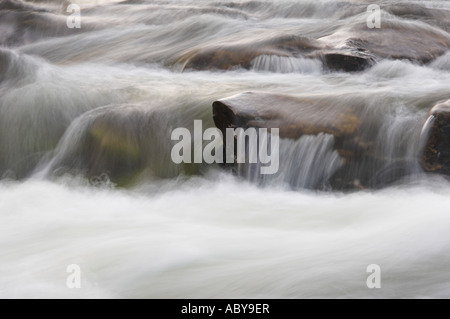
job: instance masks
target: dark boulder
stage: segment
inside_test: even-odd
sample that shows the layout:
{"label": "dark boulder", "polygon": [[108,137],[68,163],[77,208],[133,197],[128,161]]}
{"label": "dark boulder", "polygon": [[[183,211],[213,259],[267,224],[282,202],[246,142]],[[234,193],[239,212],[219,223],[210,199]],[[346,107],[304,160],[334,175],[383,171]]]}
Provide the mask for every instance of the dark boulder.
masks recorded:
{"label": "dark boulder", "polygon": [[297,139],[306,134],[313,134],[326,133],[331,134],[338,138],[351,135],[355,133],[360,124],[359,119],[351,107],[345,108],[336,108],[331,104],[324,104],[322,100],[302,98],[279,94],[265,93],[247,92],[235,96],[217,101],[213,103],[213,115],[216,126],[224,132],[227,127],[237,127],[276,128],[280,128],[280,137],[284,138]]}
{"label": "dark boulder", "polygon": [[372,66],[376,63],[376,58],[372,54],[368,53],[364,50],[338,50],[327,50],[319,51],[309,56],[313,57],[318,58],[324,62],[324,64],[328,69],[337,71],[354,72],[362,71]]}
{"label": "dark boulder", "polygon": [[215,124],[222,132],[225,138],[226,128],[247,128],[251,127],[258,128],[278,128],[281,138],[297,140],[304,135],[317,135],[321,133],[334,135],[336,151],[348,162],[354,160],[360,154],[367,152],[366,148],[369,144],[356,135],[361,123],[356,106],[338,106],[328,99],[300,98],[286,95],[267,93],[248,92],[217,101],[213,103],[213,116]]}
{"label": "dark boulder", "polygon": [[426,171],[450,175],[450,99],[449,101],[438,104],[430,110],[430,114],[423,131],[424,137],[426,141],[421,161],[423,167]]}

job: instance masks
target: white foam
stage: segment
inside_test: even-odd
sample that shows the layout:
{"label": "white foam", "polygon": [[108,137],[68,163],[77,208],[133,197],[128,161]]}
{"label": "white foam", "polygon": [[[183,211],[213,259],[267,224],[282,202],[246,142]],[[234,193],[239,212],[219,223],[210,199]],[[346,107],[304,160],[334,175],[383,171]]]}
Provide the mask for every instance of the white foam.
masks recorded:
{"label": "white foam", "polygon": [[[432,188],[427,185],[343,196],[287,192],[275,189],[261,190],[219,175],[212,177],[212,181],[195,179],[184,183],[178,182],[175,190],[171,184],[161,184],[157,193],[115,191],[90,188],[59,183],[29,181],[22,184],[1,184],[0,189],[0,297],[95,297],[215,298],[386,297],[445,297],[450,293],[449,272],[450,252],[448,184],[442,181],[431,182]],[[366,285],[368,264],[379,264],[382,270],[382,290],[369,290]],[[78,264],[82,271],[82,288],[71,290],[66,287],[66,269],[69,264]],[[436,185],[440,191],[431,190]]]}

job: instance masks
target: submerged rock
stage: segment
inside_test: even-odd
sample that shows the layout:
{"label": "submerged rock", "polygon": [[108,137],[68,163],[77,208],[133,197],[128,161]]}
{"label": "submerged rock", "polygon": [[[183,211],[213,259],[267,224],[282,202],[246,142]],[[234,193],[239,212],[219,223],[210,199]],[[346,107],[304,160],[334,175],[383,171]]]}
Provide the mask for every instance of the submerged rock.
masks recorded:
{"label": "submerged rock", "polygon": [[[95,27],[92,22],[83,21],[81,30],[76,28],[71,29],[67,27],[67,21],[68,13],[60,8],[53,8],[53,11],[41,8],[31,4],[18,1],[10,0],[0,3],[0,45],[7,46],[17,46],[32,43],[39,40],[47,38],[78,34],[84,32],[93,30]],[[68,5],[65,1],[59,4],[63,7]]]}
{"label": "submerged rock", "polygon": [[336,149],[341,157],[349,164],[359,153],[363,152],[364,145],[356,137],[356,133],[361,123],[356,108],[351,106],[339,107],[322,99],[300,98],[286,95],[267,93],[248,92],[213,102],[213,116],[215,124],[222,132],[226,144],[226,128],[275,128],[279,129],[280,138],[297,140],[306,135],[330,134],[334,137]]}
{"label": "submerged rock", "polygon": [[45,170],[47,174],[63,174],[67,172],[75,174],[82,174],[88,177],[95,177],[107,175],[112,182],[120,186],[129,186],[143,177],[152,178],[173,178],[183,173],[188,175],[197,173],[198,167],[194,164],[175,165],[171,159],[171,128],[166,121],[166,116],[171,112],[166,110],[156,110],[151,107],[143,105],[112,105],[99,108],[84,114],[71,124],[55,151],[55,155]]}
{"label": "submerged rock", "polygon": [[423,134],[426,135],[426,142],[421,161],[423,167],[426,171],[450,175],[450,100],[436,105],[430,112],[429,118],[424,127]]}
{"label": "submerged rock", "polygon": [[135,176],[144,170],[151,139],[146,138],[153,126],[145,111],[141,107],[131,105],[118,107],[112,106],[105,107],[86,113],[71,125],[57,149],[55,157],[51,164],[50,172],[67,171],[78,173],[82,172],[89,177],[99,176],[106,174],[115,183],[122,185],[129,183]]}

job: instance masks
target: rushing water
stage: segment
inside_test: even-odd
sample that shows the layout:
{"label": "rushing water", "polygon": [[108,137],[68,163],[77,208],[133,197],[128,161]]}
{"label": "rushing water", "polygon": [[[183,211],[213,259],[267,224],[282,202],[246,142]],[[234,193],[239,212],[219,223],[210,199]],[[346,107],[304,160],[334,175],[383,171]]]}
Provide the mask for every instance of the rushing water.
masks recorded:
{"label": "rushing water", "polygon": [[[174,297],[178,298],[239,297],[450,297],[449,181],[445,178],[425,174],[416,161],[422,145],[421,134],[428,112],[436,102],[450,98],[450,52],[425,65],[403,60],[383,60],[361,73],[330,72],[319,59],[264,54],[252,59],[249,68],[234,67],[229,70],[182,71],[184,62],[180,57],[188,51],[226,43],[296,34],[316,39],[324,37],[349,24],[366,20],[362,1],[167,1],[78,1],[82,8],[82,30],[68,30],[60,1],[13,2],[29,7],[24,10],[46,9],[35,14],[37,27],[25,29],[13,10],[1,10],[0,30],[0,161],[0,297]],[[347,193],[330,191],[329,180],[345,162],[334,149],[332,135],[304,136],[297,141],[281,140],[280,173],[261,181],[247,166],[238,166],[234,174],[218,166],[205,164],[177,165],[171,161],[171,131],[178,127],[192,128],[195,119],[202,119],[204,127],[214,127],[211,104],[216,100],[247,91],[260,91],[319,98],[357,109],[365,124],[360,133],[371,137],[374,152],[383,163],[364,161],[351,168],[355,176],[364,173],[375,187],[381,180],[386,188]],[[131,157],[113,164],[109,153],[94,152],[85,142],[100,129],[100,134],[123,133],[117,142]],[[108,178],[107,171],[118,166],[140,173],[124,189]],[[367,265],[380,264],[382,272],[382,289],[371,290],[366,287]],[[82,268],[82,289],[66,288],[66,267],[76,263]],[[423,29],[423,22],[383,13],[383,19]],[[450,10],[447,1],[414,1],[426,7]],[[359,187],[356,176],[352,185]]]}

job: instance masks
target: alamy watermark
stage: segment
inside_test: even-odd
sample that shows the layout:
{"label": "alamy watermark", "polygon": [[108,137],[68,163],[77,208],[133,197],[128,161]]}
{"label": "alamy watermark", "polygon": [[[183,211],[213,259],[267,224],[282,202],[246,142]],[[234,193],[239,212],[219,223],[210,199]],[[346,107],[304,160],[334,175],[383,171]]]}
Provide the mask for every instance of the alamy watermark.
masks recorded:
{"label": "alamy watermark", "polygon": [[370,264],[372,265],[368,265],[367,270],[366,268],[367,273],[370,273],[366,281],[366,284],[369,289],[380,289],[381,287],[381,268],[379,265],[375,264]]}
{"label": "alamy watermark", "polygon": [[[264,175],[272,175],[277,173],[279,169],[279,128],[249,128],[245,129],[241,128],[226,128],[225,148],[223,144],[224,139],[222,132],[217,128],[209,128],[203,131],[202,120],[195,120],[193,137],[189,129],[180,127],[173,130],[171,137],[172,141],[180,141],[172,147],[171,156],[172,161],[176,164],[187,163],[204,163],[211,164],[215,163],[222,164],[226,163],[231,164],[235,163],[242,164],[261,164],[260,173]],[[203,141],[211,141],[206,145],[203,149]]]}
{"label": "alamy watermark", "polygon": [[367,11],[369,14],[367,18],[367,27],[370,29],[380,29],[381,27],[381,9],[379,5],[372,4],[368,6]]}
{"label": "alamy watermark", "polygon": [[80,29],[81,27],[81,7],[78,5],[73,3],[68,6],[66,11],[70,14],[67,18],[66,24],[69,29]]}
{"label": "alamy watermark", "polygon": [[79,265],[75,264],[67,265],[66,272],[70,274],[66,280],[66,284],[67,288],[72,289],[80,289],[81,287],[81,268]]}

